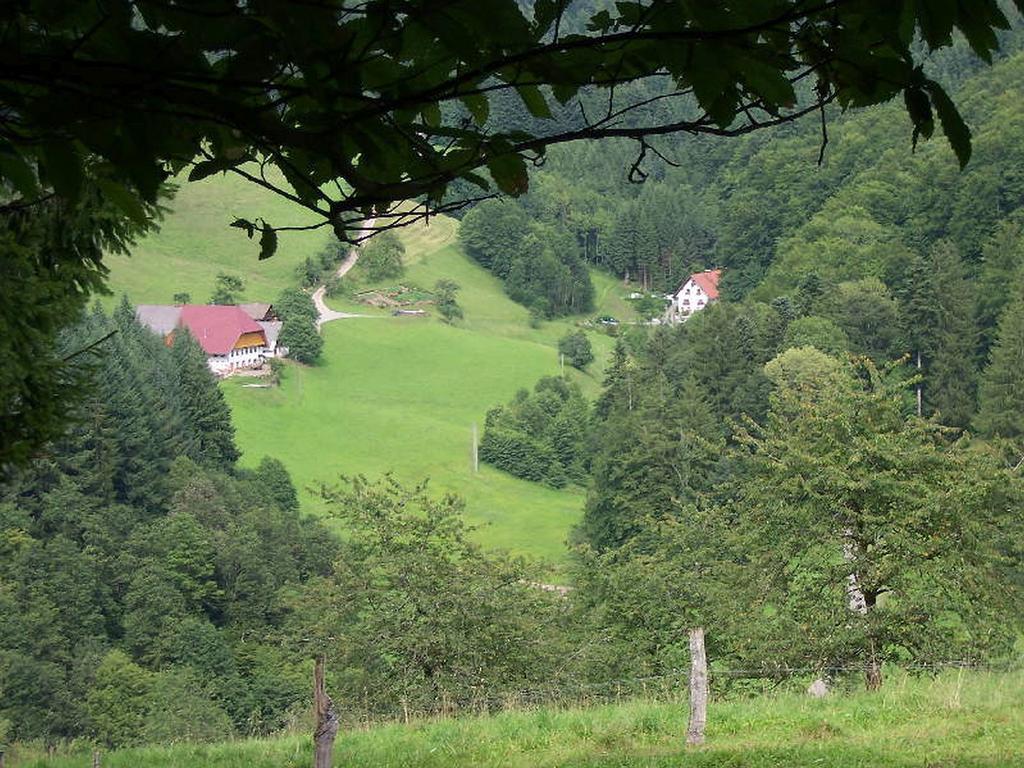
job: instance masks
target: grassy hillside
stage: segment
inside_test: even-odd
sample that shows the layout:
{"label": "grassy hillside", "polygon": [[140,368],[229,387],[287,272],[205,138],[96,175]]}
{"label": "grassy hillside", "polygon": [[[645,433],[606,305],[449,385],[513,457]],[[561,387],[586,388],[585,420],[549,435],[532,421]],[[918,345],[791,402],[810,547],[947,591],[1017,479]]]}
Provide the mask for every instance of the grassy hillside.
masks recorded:
{"label": "grassy hillside", "polygon": [[[335,322],[324,326],[325,348],[322,363],[312,369],[292,365],[278,390],[246,388],[242,379],[228,380],[224,389],[234,414],[244,463],[256,463],[264,452],[280,456],[302,488],[306,508],[319,509],[318,499],[305,488],[337,477],[339,473],[378,475],[388,470],[407,483],[429,478],[435,491],[454,491],[466,498],[468,520],[482,526],[478,537],[485,544],[554,560],[563,557],[565,537],[582,510],[582,489],[556,490],[517,479],[484,465],[474,474],[471,460],[472,424],[482,430],[485,412],[543,376],[559,374],[557,339],[573,325],[568,321],[550,322],[537,329],[529,327],[527,310],[505,297],[497,280],[465,257],[453,241],[440,242],[437,250],[428,253],[413,246],[426,235],[417,228],[406,233],[410,265],[402,282],[429,289],[442,276],[458,281],[465,320],[453,327],[435,319],[379,317]],[[596,332],[592,337],[598,359],[586,374],[568,370],[587,392],[595,394],[613,340]]]}
{"label": "grassy hillside", "polygon": [[[279,390],[244,388],[245,379],[228,380],[224,389],[233,412],[244,464],[256,463],[265,452],[281,457],[300,487],[336,478],[339,473],[376,476],[388,470],[407,483],[429,477],[435,491],[452,490],[465,496],[470,520],[487,525],[479,534],[485,543],[542,556],[558,558],[566,533],[581,509],[582,493],[574,490],[556,490],[519,480],[484,466],[474,475],[471,462],[471,432],[474,421],[481,429],[486,409],[511,397],[516,389],[558,371],[554,350],[537,342],[489,336],[428,321],[390,317],[336,322],[323,328],[326,342],[322,364],[313,368],[290,367]],[[319,509],[316,497],[304,491],[306,509]]]}
{"label": "grassy hillside", "polygon": [[[341,473],[375,476],[391,471],[402,481],[413,483],[428,477],[435,491],[455,491],[466,498],[468,520],[482,526],[478,536],[483,543],[558,561],[564,554],[564,539],[583,507],[582,489],[556,490],[520,480],[483,466],[474,474],[471,464],[472,424],[482,430],[486,410],[511,398],[517,389],[531,387],[539,377],[560,372],[556,342],[578,319],[556,320],[532,329],[526,309],[508,299],[496,278],[466,257],[459,248],[456,221],[442,217],[399,231],[406,246],[407,273],[399,282],[429,289],[442,277],[456,280],[466,319],[452,327],[436,319],[396,318],[343,299],[330,302],[335,308],[372,314],[377,317],[339,321],[324,326],[325,346],[322,363],[312,368],[291,365],[279,390],[246,387],[252,380],[228,379],[223,386],[234,416],[243,465],[255,465],[263,455],[277,456],[286,464],[300,489],[305,510],[323,511],[311,486],[336,479]],[[111,286],[116,295],[126,291],[134,302],[169,302],[176,291],[188,291],[195,301],[207,300],[219,270],[244,275],[247,299],[273,299],[281,289],[295,284],[294,267],[326,243],[324,232],[283,233],[278,255],[258,263],[254,246],[240,231],[226,226],[235,215],[263,216],[272,223],[304,223],[310,218],[292,205],[229,177],[212,177],[200,183],[182,185],[160,230],[140,243],[130,258],[111,258]],[[602,333],[591,333],[596,359],[585,373],[567,369],[589,395],[596,395],[614,341]],[[631,317],[614,277],[594,272],[600,314]]]}
{"label": "grassy hillside", "polygon": [[[578,710],[539,710],[457,720],[396,725],[341,733],[336,744],[336,765],[366,768],[445,768],[463,766],[524,768],[564,766],[604,768],[691,766],[695,768],[951,768],[1012,768],[1024,764],[1024,677],[1020,672],[1000,675],[950,672],[934,680],[892,678],[881,692],[834,696],[819,701],[797,694],[781,694],[752,700],[711,703],[706,746],[688,749],[684,745],[687,703],[636,702]],[[209,746],[193,745],[125,750],[103,756],[105,768],[294,768],[311,765],[311,739],[305,734],[270,740],[252,740]],[[17,760],[14,766],[68,768],[86,764],[84,754],[45,760]]]}
{"label": "grassy hillside", "polygon": [[182,182],[159,229],[138,243],[130,256],[109,256],[104,260],[110,268],[110,285],[115,294],[126,292],[134,303],[170,303],[175,292],[188,292],[196,303],[206,302],[213,292],[216,275],[223,271],[242,276],[245,281],[244,300],[272,300],[283,287],[293,284],[295,268],[309,255],[316,254],[327,242],[326,230],[281,233],[279,252],[272,258],[261,262],[257,260],[258,244],[248,239],[243,231],[229,226],[236,217],[262,218],[276,226],[309,224],[316,220],[309,212],[252,184],[233,176],[214,176],[195,183]]}

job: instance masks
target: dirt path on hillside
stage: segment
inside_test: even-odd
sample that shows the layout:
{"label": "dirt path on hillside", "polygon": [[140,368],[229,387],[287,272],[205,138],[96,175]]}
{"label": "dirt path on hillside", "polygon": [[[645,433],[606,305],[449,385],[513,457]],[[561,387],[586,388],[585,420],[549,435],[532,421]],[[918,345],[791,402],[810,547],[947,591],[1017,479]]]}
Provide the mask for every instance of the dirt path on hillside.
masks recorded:
{"label": "dirt path on hillside", "polygon": [[[317,327],[319,328],[324,323],[340,319],[367,318],[380,317],[376,315],[354,313],[340,312],[330,309],[325,302],[326,285],[322,284],[311,295],[318,312]],[[359,246],[353,246],[346,257],[335,271],[334,276],[340,278],[347,274],[357,262],[360,254]],[[368,227],[372,227],[375,219],[369,219],[366,223]]]}

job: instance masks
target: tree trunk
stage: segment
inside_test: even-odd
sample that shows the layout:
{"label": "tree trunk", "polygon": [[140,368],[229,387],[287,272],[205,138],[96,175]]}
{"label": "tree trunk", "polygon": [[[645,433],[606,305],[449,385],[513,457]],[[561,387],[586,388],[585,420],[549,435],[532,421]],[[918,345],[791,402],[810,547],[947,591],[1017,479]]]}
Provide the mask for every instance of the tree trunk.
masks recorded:
{"label": "tree trunk", "polygon": [[[922,384],[919,380],[916,387],[916,408],[918,418],[922,417]],[[916,356],[916,366],[919,377],[920,376],[922,365],[921,354],[919,349]]]}
{"label": "tree trunk", "polygon": [[881,665],[873,653],[871,657],[868,661],[865,672],[866,689],[870,690],[879,690],[882,685],[882,678]]}
{"label": "tree trunk", "polygon": [[[882,685],[882,675],[881,664],[878,658],[875,641],[873,636],[870,641],[869,656],[865,671],[865,680],[867,690],[879,690]],[[873,610],[875,602],[875,594],[869,594],[868,606]]]}
{"label": "tree trunk", "polygon": [[325,691],[325,658],[322,654],[315,660],[314,677],[314,703],[317,721],[314,737],[315,754],[314,759],[314,768],[330,768],[332,763],[332,754],[334,741],[339,727],[339,720],[332,700]]}
{"label": "tree trunk", "polygon": [[691,659],[691,669],[689,685],[690,697],[690,710],[687,740],[687,745],[698,745],[704,743],[707,710],[708,686],[707,663],[704,640],[704,629],[700,627],[689,630],[689,644]]}

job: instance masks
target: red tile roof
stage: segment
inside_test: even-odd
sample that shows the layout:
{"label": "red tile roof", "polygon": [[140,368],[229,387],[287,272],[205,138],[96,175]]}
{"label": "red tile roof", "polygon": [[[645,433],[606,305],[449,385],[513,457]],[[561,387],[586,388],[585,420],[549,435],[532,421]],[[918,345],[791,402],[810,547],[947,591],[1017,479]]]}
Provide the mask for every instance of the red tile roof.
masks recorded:
{"label": "red tile roof", "polygon": [[262,327],[240,308],[233,305],[183,305],[181,309],[180,325],[185,326],[208,355],[226,355],[244,333],[257,333],[266,338]]}
{"label": "red tile roof", "polygon": [[697,285],[706,293],[710,300],[715,300],[719,299],[718,283],[721,276],[721,269],[714,269],[692,274],[679,288],[680,291],[691,280]]}

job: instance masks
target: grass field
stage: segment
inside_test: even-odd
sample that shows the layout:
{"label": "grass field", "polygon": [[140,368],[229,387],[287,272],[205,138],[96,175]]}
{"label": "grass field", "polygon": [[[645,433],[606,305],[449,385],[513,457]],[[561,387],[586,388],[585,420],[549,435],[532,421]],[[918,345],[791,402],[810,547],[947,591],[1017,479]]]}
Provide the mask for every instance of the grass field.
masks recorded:
{"label": "grass field", "polygon": [[242,300],[273,300],[282,288],[295,284],[295,268],[308,256],[316,253],[328,243],[327,229],[281,233],[278,252],[272,259],[257,261],[258,243],[248,240],[243,231],[229,226],[236,217],[253,218],[261,217],[273,225],[305,225],[316,221],[312,214],[297,206],[237,177],[216,175],[199,182],[180,184],[178,194],[166,205],[170,209],[158,230],[137,243],[130,256],[110,255],[104,260],[110,269],[110,285],[115,294],[126,293],[134,303],[170,303],[176,292],[188,292],[196,304],[208,301],[214,289],[216,275],[222,271],[242,276],[246,282]]}
{"label": "grass field", "polygon": [[[511,398],[519,388],[531,388],[539,377],[560,373],[557,340],[581,318],[563,319],[531,328],[527,310],[506,297],[498,280],[465,256],[458,245],[456,220],[441,217],[398,231],[406,246],[406,274],[397,282],[430,290],[442,276],[457,281],[465,319],[452,327],[436,319],[397,318],[344,298],[329,301],[335,309],[376,315],[372,318],[336,321],[324,327],[325,346],[322,363],[312,368],[290,365],[281,388],[272,390],[245,387],[250,379],[229,379],[222,386],[233,412],[243,465],[255,465],[264,454],[279,457],[293,474],[306,511],[325,512],[311,486],[335,480],[339,474],[377,476],[389,471],[408,484],[429,478],[435,492],[454,491],[466,498],[468,521],[481,526],[477,536],[485,544],[556,561],[564,559],[566,535],[582,510],[583,492],[578,488],[556,490],[520,480],[483,466],[474,474],[471,464],[472,424],[482,428],[486,410]],[[262,216],[272,224],[308,224],[308,213],[232,177],[217,177],[182,185],[160,230],[139,243],[131,257],[110,257],[112,290],[139,303],[168,303],[177,291],[189,292],[195,302],[207,300],[220,270],[244,276],[246,283],[244,298],[272,300],[282,289],[295,284],[295,267],[326,244],[326,232],[282,233],[280,251],[272,258],[259,263],[254,243],[228,225],[235,216]],[[614,340],[600,332],[590,333],[596,358],[585,373],[566,368],[588,395],[596,396]],[[596,270],[593,274],[599,306],[594,313],[630,317],[616,279]]]}
{"label": "grass field", "polygon": [[[472,471],[472,424],[482,425],[487,408],[510,398],[519,387],[531,385],[540,376],[558,373],[557,357],[551,348],[538,342],[485,335],[427,320],[388,317],[334,322],[324,327],[325,347],[322,364],[315,367],[290,366],[280,389],[245,389],[245,379],[230,379],[223,387],[232,409],[245,465],[257,462],[264,453],[280,456],[301,488],[345,474],[363,473],[375,478],[387,470],[409,483],[429,477],[434,491],[455,491],[466,498],[468,520],[483,525],[478,536],[485,544],[554,559],[560,558],[566,533],[581,511],[582,493],[577,490],[555,490],[514,478],[482,465],[478,474]],[[320,510],[316,497],[304,490],[304,508]]]}
{"label": "grass field", "polygon": [[[572,326],[568,320],[529,327],[527,310],[506,298],[496,278],[469,261],[454,244],[444,244],[431,254],[415,251],[403,283],[427,287],[443,276],[458,281],[465,320],[454,326],[427,319],[382,317],[338,321],[324,326],[325,349],[322,364],[311,368],[291,366],[278,390],[246,388],[242,379],[226,381],[224,390],[233,411],[244,463],[256,463],[264,452],[280,456],[302,489],[345,473],[376,476],[388,470],[407,483],[429,478],[435,491],[455,491],[466,499],[468,521],[482,526],[476,535],[483,544],[556,561],[563,559],[565,537],[582,510],[583,494],[580,489],[556,490],[514,478],[484,465],[477,474],[472,471],[472,424],[482,428],[487,409],[510,399],[518,388],[529,388],[542,376],[560,373],[557,340]],[[600,372],[613,344],[609,337],[592,333],[597,359],[586,374],[567,369],[588,394],[596,394],[600,385]],[[306,509],[321,510],[316,495],[303,490]]]}
{"label": "grass field", "polygon": [[[835,695],[819,701],[793,692],[748,700],[712,702],[709,710],[706,746],[685,748],[686,703],[631,702],[585,709],[513,711],[494,716],[385,726],[341,733],[336,743],[335,765],[363,768],[448,768],[455,765],[488,768],[553,768],[557,766],[601,768],[865,768],[1018,768],[1024,764],[1024,676],[1021,672],[999,674],[950,671],[933,680],[892,676],[880,692]],[[304,768],[312,763],[311,738],[305,734],[279,738],[212,745],[186,745],[118,751],[103,756],[103,768]],[[11,768],[75,768],[88,764],[85,746],[79,754],[47,760],[15,759]]]}

